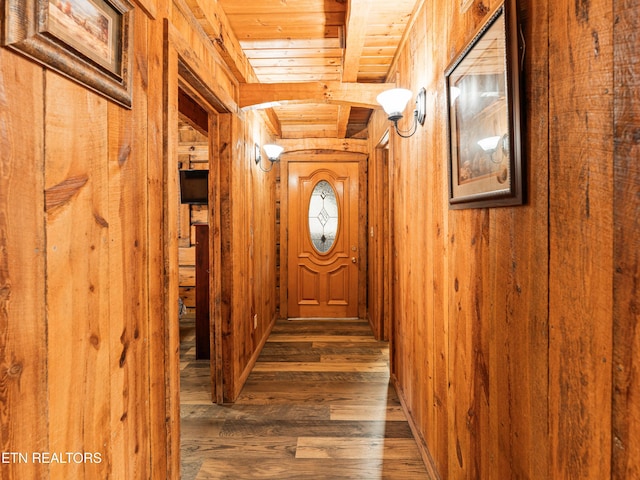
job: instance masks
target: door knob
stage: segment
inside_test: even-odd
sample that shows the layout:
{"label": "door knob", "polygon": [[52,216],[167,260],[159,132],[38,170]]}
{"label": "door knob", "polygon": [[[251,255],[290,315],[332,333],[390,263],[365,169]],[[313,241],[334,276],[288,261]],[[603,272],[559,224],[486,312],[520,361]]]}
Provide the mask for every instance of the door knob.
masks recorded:
{"label": "door knob", "polygon": [[352,263],[357,263],[357,261],[356,257],[352,257],[351,259]]}

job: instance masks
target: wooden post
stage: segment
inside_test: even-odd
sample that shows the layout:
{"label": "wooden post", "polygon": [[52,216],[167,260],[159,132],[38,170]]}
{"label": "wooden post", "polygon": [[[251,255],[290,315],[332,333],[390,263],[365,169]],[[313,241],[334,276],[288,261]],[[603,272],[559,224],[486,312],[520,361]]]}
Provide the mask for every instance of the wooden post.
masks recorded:
{"label": "wooden post", "polygon": [[196,236],[196,343],[196,359],[210,359],[210,354],[209,303],[209,240],[208,242],[209,229],[208,224],[198,224],[195,226]]}

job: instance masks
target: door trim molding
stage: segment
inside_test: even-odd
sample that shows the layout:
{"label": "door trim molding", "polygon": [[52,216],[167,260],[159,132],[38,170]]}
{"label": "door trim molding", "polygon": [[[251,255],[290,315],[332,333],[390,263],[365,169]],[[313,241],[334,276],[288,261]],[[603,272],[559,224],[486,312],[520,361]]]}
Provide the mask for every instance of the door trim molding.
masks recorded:
{"label": "door trim molding", "polygon": [[[178,175],[177,158],[178,136],[178,90],[179,86],[197,98],[199,103],[209,114],[209,162],[210,174],[216,183],[220,181],[220,163],[217,149],[213,149],[215,131],[217,137],[220,127],[220,117],[227,117],[235,105],[227,99],[221,90],[213,90],[207,85],[218,85],[211,81],[211,72],[200,65],[199,58],[176,29],[165,18],[164,25],[165,44],[163,54],[165,65],[163,73],[163,109],[165,113],[162,126],[162,167],[158,169],[158,190],[162,192],[161,211],[161,262],[149,270],[150,277],[160,276],[162,280],[157,293],[162,303],[162,318],[158,319],[149,366],[153,383],[151,395],[152,399],[151,418],[165,418],[152,432],[152,444],[165,445],[165,461],[163,478],[174,478],[179,476],[180,468],[180,371],[178,301],[178,235],[177,231],[178,207]],[[210,293],[210,310],[213,320],[214,345],[212,349],[212,357],[216,355],[215,374],[220,376],[216,380],[216,400],[222,401],[222,363],[224,359],[216,334],[222,322],[219,301],[221,280],[220,235],[210,236],[210,262],[218,273],[211,278]],[[220,211],[219,184],[209,190],[209,207],[211,231],[220,232]]]}

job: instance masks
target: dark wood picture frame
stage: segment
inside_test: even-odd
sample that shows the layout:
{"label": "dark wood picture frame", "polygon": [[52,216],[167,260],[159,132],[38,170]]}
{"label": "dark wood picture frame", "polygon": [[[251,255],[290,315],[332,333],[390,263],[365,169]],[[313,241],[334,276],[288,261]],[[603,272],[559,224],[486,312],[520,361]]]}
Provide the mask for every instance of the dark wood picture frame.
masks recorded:
{"label": "dark wood picture frame", "polygon": [[133,6],[126,0],[5,0],[5,5],[2,35],[2,44],[71,79],[93,90],[124,107],[132,108],[132,89],[131,70],[133,39]]}
{"label": "dark wood picture frame", "polygon": [[525,202],[524,186],[520,103],[521,99],[520,67],[521,51],[518,34],[517,10],[513,0],[506,0],[492,13],[473,38],[445,71],[448,123],[449,206],[453,209],[474,208],[519,205]]}

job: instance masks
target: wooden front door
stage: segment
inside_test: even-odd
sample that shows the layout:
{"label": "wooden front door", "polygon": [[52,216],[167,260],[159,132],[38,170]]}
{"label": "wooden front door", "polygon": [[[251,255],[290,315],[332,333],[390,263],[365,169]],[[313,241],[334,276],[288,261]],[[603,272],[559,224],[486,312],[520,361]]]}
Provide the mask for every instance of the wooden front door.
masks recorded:
{"label": "wooden front door", "polygon": [[290,162],[289,167],[288,190],[289,209],[288,220],[288,309],[289,317],[327,317],[342,318],[358,316],[358,277],[359,273],[358,216],[358,164],[354,162],[336,163],[322,163]]}

